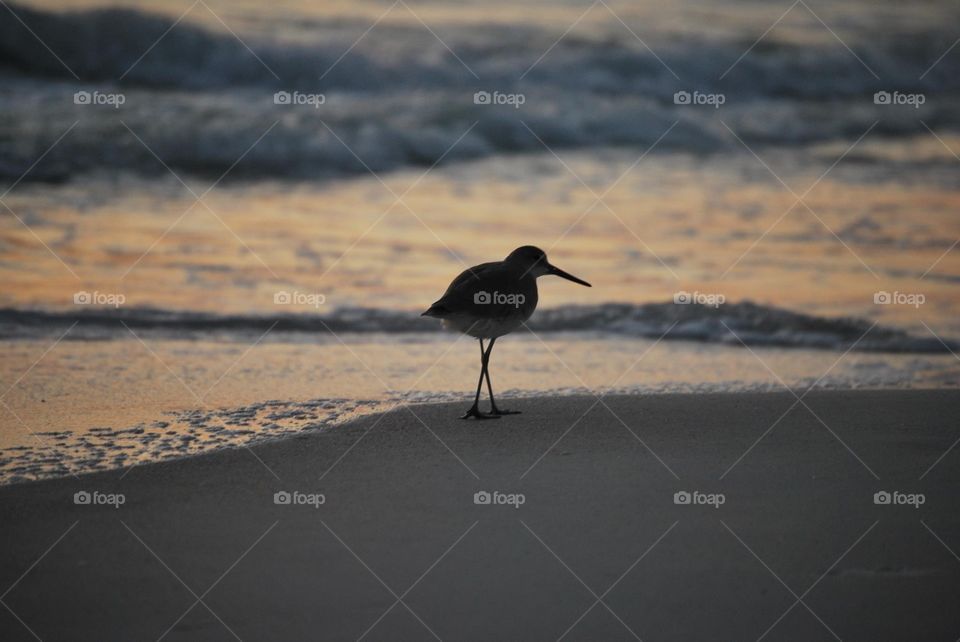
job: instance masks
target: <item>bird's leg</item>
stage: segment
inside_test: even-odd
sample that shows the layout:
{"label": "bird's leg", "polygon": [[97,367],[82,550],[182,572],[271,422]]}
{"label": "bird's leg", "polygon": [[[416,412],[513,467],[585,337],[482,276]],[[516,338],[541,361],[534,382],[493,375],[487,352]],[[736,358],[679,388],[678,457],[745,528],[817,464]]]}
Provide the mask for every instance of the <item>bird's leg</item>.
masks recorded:
{"label": "bird's leg", "polygon": [[484,349],[483,340],[480,338],[481,362],[481,370],[474,402],[470,409],[460,419],[474,418],[477,419],[498,419],[498,415],[482,413],[479,409],[479,398],[487,368],[488,354]]}
{"label": "bird's leg", "polygon": [[485,363],[484,368],[485,376],[491,404],[491,408],[490,415],[496,416],[516,414],[520,414],[520,411],[502,410],[498,409],[495,403],[492,388],[489,372],[489,359],[496,338],[492,338],[489,343],[484,358]]}

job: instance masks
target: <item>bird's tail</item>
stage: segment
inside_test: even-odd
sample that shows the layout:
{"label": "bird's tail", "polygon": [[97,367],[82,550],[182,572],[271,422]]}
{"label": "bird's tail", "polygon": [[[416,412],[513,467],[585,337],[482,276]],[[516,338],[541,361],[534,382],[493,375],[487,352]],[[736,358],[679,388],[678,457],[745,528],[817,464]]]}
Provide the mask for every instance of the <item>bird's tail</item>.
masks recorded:
{"label": "bird's tail", "polygon": [[444,318],[450,314],[450,310],[438,302],[432,305],[424,312],[420,315],[422,316],[438,318]]}

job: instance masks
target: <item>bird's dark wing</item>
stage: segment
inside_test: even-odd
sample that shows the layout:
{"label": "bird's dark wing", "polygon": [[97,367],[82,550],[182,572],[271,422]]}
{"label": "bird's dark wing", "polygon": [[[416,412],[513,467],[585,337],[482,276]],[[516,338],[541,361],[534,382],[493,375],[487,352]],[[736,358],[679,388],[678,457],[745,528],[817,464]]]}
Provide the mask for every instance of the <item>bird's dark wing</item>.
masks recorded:
{"label": "bird's dark wing", "polygon": [[446,297],[454,293],[459,288],[465,285],[471,281],[476,281],[479,286],[485,275],[489,276],[490,272],[494,271],[496,267],[502,265],[502,262],[488,262],[471,267],[459,274],[450,284],[441,300]]}
{"label": "bird's dark wing", "polygon": [[494,274],[503,262],[488,262],[471,267],[459,274],[450,284],[442,297],[431,305],[429,309],[421,315],[426,316],[443,317],[452,310],[460,309],[461,300],[472,302],[474,288],[468,287],[472,283],[479,288],[485,280]]}

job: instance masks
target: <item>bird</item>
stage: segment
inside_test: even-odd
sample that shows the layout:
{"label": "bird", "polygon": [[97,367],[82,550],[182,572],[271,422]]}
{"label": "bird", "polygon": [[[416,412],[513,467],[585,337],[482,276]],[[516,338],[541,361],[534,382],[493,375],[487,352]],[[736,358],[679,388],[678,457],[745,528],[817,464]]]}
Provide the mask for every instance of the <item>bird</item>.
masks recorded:
{"label": "bird", "polygon": [[[481,369],[473,404],[461,419],[492,419],[520,412],[499,409],[495,402],[489,375],[489,360],[495,342],[498,338],[515,330],[528,320],[536,308],[538,301],[536,279],[541,276],[554,275],[587,287],[591,284],[550,264],[544,251],[537,247],[528,245],[515,249],[502,261],[484,263],[467,269],[453,280],[442,297],[420,315],[440,319],[444,327],[466,334],[480,341]],[[484,379],[486,381],[491,407],[490,413],[480,412],[479,401]],[[490,341],[484,347],[484,339]]]}

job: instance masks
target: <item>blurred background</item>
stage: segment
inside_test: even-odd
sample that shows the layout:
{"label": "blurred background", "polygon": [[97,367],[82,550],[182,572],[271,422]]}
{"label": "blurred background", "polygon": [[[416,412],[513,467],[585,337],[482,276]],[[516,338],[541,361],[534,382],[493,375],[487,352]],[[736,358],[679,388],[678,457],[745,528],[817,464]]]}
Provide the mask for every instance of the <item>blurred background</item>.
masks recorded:
{"label": "blurred background", "polygon": [[499,343],[494,385],[512,394],[856,387],[947,387],[958,382],[960,191],[960,6],[952,2],[617,2],[422,2],[190,1],[100,2],[53,0],[0,5],[0,394],[0,479],[12,481],[175,456],[333,424],[405,400],[460,399],[470,387],[477,347],[418,317],[461,270],[527,244],[540,245],[556,264],[594,283],[590,290],[541,279],[541,307],[527,332]]}

